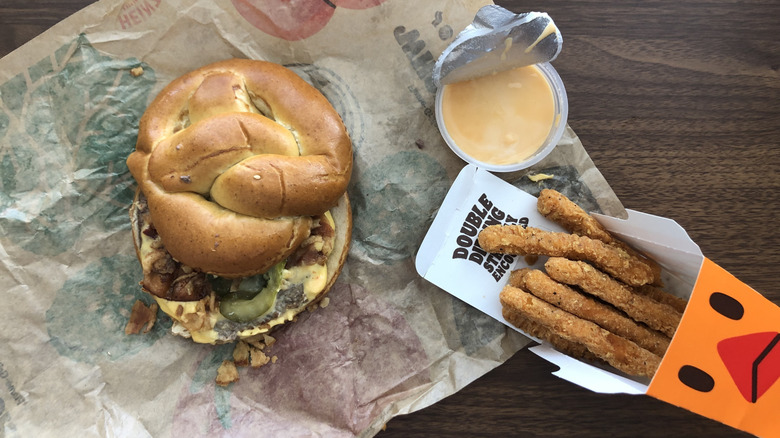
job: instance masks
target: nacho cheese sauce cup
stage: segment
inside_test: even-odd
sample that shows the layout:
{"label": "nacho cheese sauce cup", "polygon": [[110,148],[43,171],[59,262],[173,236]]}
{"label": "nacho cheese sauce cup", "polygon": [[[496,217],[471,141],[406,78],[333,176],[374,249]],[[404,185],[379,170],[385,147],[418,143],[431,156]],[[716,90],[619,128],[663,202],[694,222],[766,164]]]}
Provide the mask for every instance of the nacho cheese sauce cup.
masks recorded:
{"label": "nacho cheese sauce cup", "polygon": [[440,132],[448,146],[463,160],[487,170],[497,172],[511,172],[527,168],[539,162],[551,152],[561,138],[565,129],[568,115],[568,100],[562,80],[550,63],[541,63],[500,72],[470,80],[444,85],[438,89],[436,99],[436,117]]}

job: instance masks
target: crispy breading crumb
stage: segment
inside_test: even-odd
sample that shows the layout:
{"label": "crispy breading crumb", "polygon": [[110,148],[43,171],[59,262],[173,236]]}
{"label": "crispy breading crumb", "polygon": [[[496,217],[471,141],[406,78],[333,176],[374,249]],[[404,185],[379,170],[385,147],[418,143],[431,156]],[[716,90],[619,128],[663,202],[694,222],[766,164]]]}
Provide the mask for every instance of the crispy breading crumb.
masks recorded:
{"label": "crispy breading crumb", "polygon": [[235,346],[233,352],[233,360],[236,366],[245,366],[249,365],[250,361],[250,345],[243,341],[239,341]]}
{"label": "crispy breading crumb", "polygon": [[276,363],[278,359],[279,358],[275,355],[271,357],[271,363]]}
{"label": "crispy breading crumb", "polygon": [[239,380],[239,375],[238,370],[235,363],[231,360],[224,360],[220,366],[217,371],[216,383],[221,386],[226,386],[230,384]]}
{"label": "crispy breading crumb", "polygon": [[265,334],[263,341],[258,340],[250,341],[240,340],[235,346],[233,352],[233,361],[237,367],[250,366],[254,368],[258,368],[268,363],[271,359],[262,351],[265,347],[269,346],[275,342],[274,338]]}
{"label": "crispy breading crumb", "polygon": [[125,333],[127,335],[140,333],[142,329],[144,334],[149,332],[156,321],[158,306],[156,302],[152,303],[148,308],[141,300],[136,300],[132,308],[130,316],[125,328]]}
{"label": "crispy breading crumb", "polygon": [[266,364],[270,361],[270,358],[259,349],[255,349],[251,351],[250,358],[251,358],[250,363],[251,367],[258,368]]}
{"label": "crispy breading crumb", "polygon": [[329,304],[329,297],[324,297],[320,302],[320,307],[322,308],[326,308]]}
{"label": "crispy breading crumb", "polygon": [[250,341],[246,341],[250,346],[258,349],[263,350],[265,347],[266,346],[262,340],[254,340]]}
{"label": "crispy breading crumb", "polygon": [[130,72],[133,77],[137,77],[142,75],[144,72],[143,67],[139,66],[131,69]]}

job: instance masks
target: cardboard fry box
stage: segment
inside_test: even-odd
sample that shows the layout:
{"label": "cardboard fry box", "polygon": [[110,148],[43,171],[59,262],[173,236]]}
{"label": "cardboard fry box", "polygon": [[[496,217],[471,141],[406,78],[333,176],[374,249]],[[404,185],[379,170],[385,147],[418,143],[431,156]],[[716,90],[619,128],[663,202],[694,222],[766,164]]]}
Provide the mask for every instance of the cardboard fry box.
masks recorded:
{"label": "cardboard fry box", "polygon": [[[780,417],[776,414],[780,401],[780,308],[703,256],[699,248],[675,221],[627,209],[629,217],[625,220],[601,215],[594,215],[610,232],[653,258],[663,267],[666,290],[689,300],[683,319],[653,380],[644,380],[623,375],[612,369],[593,366],[559,353],[544,342],[531,348],[532,352],[561,367],[554,375],[596,392],[646,394],[759,436],[780,436]],[[421,276],[448,292],[518,331],[502,317],[498,295],[506,283],[512,270],[528,266],[543,269],[544,258],[534,261],[518,256],[485,253],[477,244],[477,233],[485,227],[494,224],[520,224],[552,231],[563,231],[561,227],[540,215],[537,210],[535,197],[472,165],[467,165],[458,175],[422,243],[416,259],[416,267]]]}

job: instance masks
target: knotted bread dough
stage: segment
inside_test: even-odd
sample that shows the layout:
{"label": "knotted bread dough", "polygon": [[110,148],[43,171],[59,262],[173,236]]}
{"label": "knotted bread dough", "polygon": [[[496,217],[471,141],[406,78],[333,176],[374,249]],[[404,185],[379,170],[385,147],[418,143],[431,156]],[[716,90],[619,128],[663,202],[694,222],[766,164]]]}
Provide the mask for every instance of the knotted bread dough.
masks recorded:
{"label": "knotted bread dough", "polygon": [[322,94],[291,71],[279,65],[262,61],[234,59],[208,65],[178,78],[165,87],[150,105],[140,121],[136,150],[126,162],[147,200],[152,221],[168,252],[181,263],[205,272],[229,278],[243,277],[264,272],[288,256],[309,234],[313,218],[334,206],[346,190],[352,167],[351,143],[340,116]]}

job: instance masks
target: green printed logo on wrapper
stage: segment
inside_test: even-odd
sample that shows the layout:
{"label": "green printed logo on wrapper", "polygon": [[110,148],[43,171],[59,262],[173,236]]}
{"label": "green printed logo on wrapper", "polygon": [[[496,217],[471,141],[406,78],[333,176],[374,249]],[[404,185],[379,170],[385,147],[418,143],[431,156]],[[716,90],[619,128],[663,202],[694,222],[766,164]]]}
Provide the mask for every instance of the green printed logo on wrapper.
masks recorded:
{"label": "green printed logo on wrapper", "polygon": [[486,346],[506,334],[507,330],[506,326],[490,316],[475,308],[455,297],[451,297],[452,311],[454,316],[453,320],[463,348],[466,354],[473,355]]}
{"label": "green printed logo on wrapper", "polygon": [[4,400],[0,397],[0,425],[5,431],[9,431],[9,430],[13,431],[13,426],[10,422],[8,411],[6,409]]}
{"label": "green printed logo on wrapper", "polygon": [[[118,60],[101,54],[90,45],[84,35],[0,85],[0,185],[0,233],[26,250],[45,256],[57,255],[69,249],[91,229],[110,230],[129,228],[126,211],[133,197],[133,182],[124,161],[135,145],[138,122],[147,104],[150,92],[155,83],[154,71],[134,59]],[[143,74],[134,77],[130,69],[143,66]]]}
{"label": "green printed logo on wrapper", "polygon": [[126,335],[124,331],[133,303],[138,299],[146,300],[149,305],[149,296],[140,290],[137,280],[141,277],[140,268],[135,256],[118,255],[111,257],[103,258],[87,267],[67,280],[57,294],[51,306],[46,312],[46,324],[51,343],[61,355],[86,363],[95,363],[101,360],[115,360],[141,351],[165,335],[170,328],[170,320],[157,321],[150,332],[142,335]]}
{"label": "green printed logo on wrapper", "polygon": [[189,390],[189,394],[197,394],[204,391],[208,392],[213,391],[214,414],[222,429],[226,430],[231,428],[232,424],[230,412],[230,399],[233,386],[220,386],[214,384],[215,377],[218,373],[218,369],[224,360],[231,360],[233,357],[234,344],[223,344],[214,346],[209,353],[203,360],[199,362],[196,370],[193,376]]}
{"label": "green printed logo on wrapper", "polygon": [[355,238],[353,244],[356,250],[363,253],[372,259],[387,262],[402,260],[412,257],[428,226],[435,208],[440,205],[449,187],[450,182],[443,166],[434,159],[424,153],[415,151],[403,151],[392,155],[369,167],[365,173],[359,177],[353,191],[350,195],[353,205]]}

